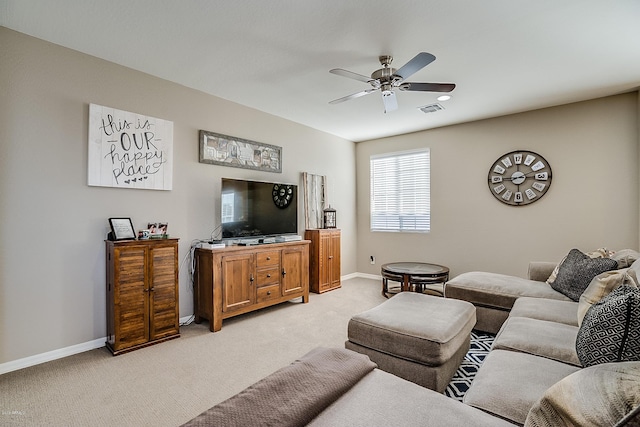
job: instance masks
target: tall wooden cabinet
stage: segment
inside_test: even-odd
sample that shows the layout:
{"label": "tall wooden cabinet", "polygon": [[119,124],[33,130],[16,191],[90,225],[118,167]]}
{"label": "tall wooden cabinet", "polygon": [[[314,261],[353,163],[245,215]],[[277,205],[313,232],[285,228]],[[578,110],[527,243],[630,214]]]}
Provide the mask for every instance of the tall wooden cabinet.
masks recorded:
{"label": "tall wooden cabinet", "polygon": [[321,293],[341,287],[341,260],[340,256],[341,234],[340,229],[310,229],[305,231],[305,239],[311,240],[310,251],[310,287],[312,292]]}
{"label": "tall wooden cabinet", "polygon": [[209,320],[211,332],[220,331],[224,319],[300,297],[304,303],[308,302],[309,284],[308,270],[309,266],[308,241],[271,244],[256,246],[232,246],[222,249],[196,249],[195,254],[196,262],[195,323],[199,323],[204,319]]}
{"label": "tall wooden cabinet", "polygon": [[178,259],[178,239],[106,241],[107,283],[107,340],[106,345],[114,355],[133,350],[170,339],[179,337]]}

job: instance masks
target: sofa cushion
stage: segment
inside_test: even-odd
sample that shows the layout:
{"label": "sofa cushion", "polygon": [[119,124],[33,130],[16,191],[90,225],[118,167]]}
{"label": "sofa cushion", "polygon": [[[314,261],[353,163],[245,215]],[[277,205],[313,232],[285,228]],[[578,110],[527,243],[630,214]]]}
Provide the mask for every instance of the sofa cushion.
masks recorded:
{"label": "sofa cushion", "polygon": [[503,274],[484,272],[468,272],[459,275],[446,283],[445,288],[445,297],[463,300],[486,307],[502,309],[507,311],[511,309],[516,299],[522,296],[556,299],[570,301],[568,297],[554,290],[546,283]]}
{"label": "sofa cushion", "polygon": [[521,425],[524,423],[530,409],[544,394],[547,389],[563,378],[579,370],[580,368],[545,358],[519,352],[500,350],[492,350],[488,355],[473,381],[470,388],[463,398],[464,403]]}
{"label": "sofa cushion", "polygon": [[640,404],[640,362],[622,362],[602,364],[583,369],[566,377],[549,388],[542,397],[530,410],[525,423],[525,427],[572,426],[613,426]]}
{"label": "sofa cushion", "polygon": [[617,262],[609,258],[591,258],[577,249],[572,249],[569,253],[559,269],[556,279],[551,285],[553,289],[567,296],[574,301],[578,301],[581,294],[587,288],[593,277],[601,273],[617,268]]}
{"label": "sofa cushion", "polygon": [[426,427],[459,426],[490,427],[513,427],[513,424],[466,405],[442,394],[419,386],[389,373],[376,369],[361,380],[330,406],[309,423],[307,427],[360,427],[383,426]]}
{"label": "sofa cushion", "polygon": [[578,303],[569,300],[565,301],[545,298],[520,297],[516,300],[510,313],[510,317],[523,317],[566,324],[567,325],[578,326],[577,319]]}
{"label": "sofa cushion", "polygon": [[579,329],[576,341],[576,351],[583,366],[590,366],[602,363],[625,361],[640,361],[640,289],[627,285],[621,285],[600,301],[592,305],[587,312]]}
{"label": "sofa cushion", "polygon": [[527,278],[531,280],[545,282],[550,276],[554,270],[557,266],[555,262],[537,261],[530,261],[528,269],[528,274]]}
{"label": "sofa cushion", "polygon": [[584,316],[589,308],[595,303],[599,301],[615,289],[624,283],[637,287],[637,279],[635,270],[627,268],[624,269],[614,270],[602,273],[593,278],[591,282],[580,297],[578,310],[577,314],[578,318],[578,325],[581,325]]}
{"label": "sofa cushion", "polygon": [[580,367],[582,366],[576,353],[575,344],[578,327],[549,321],[527,318],[510,316],[505,323],[495,339],[492,350],[497,349],[516,351],[527,353],[574,365]]}

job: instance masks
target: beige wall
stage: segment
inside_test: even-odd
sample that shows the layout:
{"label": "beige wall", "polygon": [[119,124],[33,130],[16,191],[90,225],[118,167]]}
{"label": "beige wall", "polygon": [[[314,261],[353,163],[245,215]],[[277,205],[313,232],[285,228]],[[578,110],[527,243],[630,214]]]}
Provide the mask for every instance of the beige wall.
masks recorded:
{"label": "beige wall", "polygon": [[[330,182],[341,182],[330,196],[331,203],[338,211],[339,226],[343,229],[342,274],[355,273],[355,147],[354,143],[129,69],[23,35],[0,27],[0,275],[0,363],[19,359],[99,339],[106,335],[104,238],[108,229],[107,217],[130,216],[136,229],[150,221],[168,221],[170,235],[180,238],[180,260],[187,256],[192,239],[207,238],[219,222],[220,178],[224,176],[273,181],[300,183],[302,171],[327,175]],[[174,121],[174,163],[172,191],[137,190],[88,187],[87,179],[88,103],[94,103]],[[206,130],[283,146],[283,173],[278,174],[202,164],[198,162],[198,129]],[[180,278],[180,317],[192,315],[192,297],[186,265],[182,264]],[[300,196],[299,211],[299,232],[303,233],[304,215]]]}
{"label": "beige wall", "polygon": [[[357,144],[357,205],[358,221],[357,268],[359,272],[379,274],[380,265],[387,262],[408,260],[440,263],[449,266],[453,276],[468,271],[479,270],[526,276],[528,261],[533,260],[558,261],[573,247],[588,251],[604,246],[613,249],[638,248],[639,237],[638,154],[638,100],[636,92],[595,100],[362,143]],[[426,234],[373,233],[369,231],[369,159],[372,154],[405,150],[418,147],[429,147],[431,151],[431,175],[432,231]],[[550,162],[553,173],[552,186],[542,199],[527,207],[511,207],[498,202],[490,193],[487,183],[488,168],[500,155],[518,149],[532,150],[542,155]],[[369,255],[376,255],[377,265],[369,265]]]}
{"label": "beige wall", "polygon": [[[168,220],[170,234],[181,238],[180,258],[186,257],[192,239],[207,238],[219,219],[219,187],[221,176],[299,183],[301,171],[328,175],[331,204],[338,210],[338,224],[342,231],[342,275],[359,272],[379,275],[380,264],[397,260],[425,260],[450,265],[453,274],[475,269],[525,275],[529,259],[559,260],[572,246],[587,250],[601,246],[638,248],[640,192],[638,178],[640,103],[636,93],[357,144],[104,61],[0,28],[0,261],[0,364],[99,339],[105,336],[104,241],[109,216],[131,216],[136,227],[149,221]],[[88,103],[94,103],[174,121],[174,171],[172,191],[113,189],[87,186]],[[369,155],[425,146],[432,149],[432,233],[416,234],[369,233]],[[541,152],[553,166],[554,185],[542,200],[523,209],[502,205],[489,194],[486,178],[489,165],[501,154],[520,148]],[[198,163],[198,129],[202,129],[283,146],[283,174],[250,171]],[[180,316],[192,314],[192,295],[184,263],[180,276]],[[377,265],[369,265],[368,255],[376,255]],[[301,204],[299,228],[304,228]]]}

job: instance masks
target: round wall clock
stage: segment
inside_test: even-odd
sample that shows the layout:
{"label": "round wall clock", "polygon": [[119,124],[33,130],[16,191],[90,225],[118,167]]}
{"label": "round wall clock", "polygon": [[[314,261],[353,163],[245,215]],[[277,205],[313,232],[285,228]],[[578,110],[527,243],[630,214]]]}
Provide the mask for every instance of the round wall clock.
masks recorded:
{"label": "round wall clock", "polygon": [[502,155],[494,162],[489,171],[488,178],[489,189],[496,199],[508,205],[519,206],[530,204],[540,199],[548,190],[551,184],[552,174],[550,165],[540,154],[526,150],[519,150]]}
{"label": "round wall clock", "polygon": [[272,192],[272,197],[274,202],[277,207],[283,209],[289,206],[293,198],[293,186],[284,184],[274,184]]}

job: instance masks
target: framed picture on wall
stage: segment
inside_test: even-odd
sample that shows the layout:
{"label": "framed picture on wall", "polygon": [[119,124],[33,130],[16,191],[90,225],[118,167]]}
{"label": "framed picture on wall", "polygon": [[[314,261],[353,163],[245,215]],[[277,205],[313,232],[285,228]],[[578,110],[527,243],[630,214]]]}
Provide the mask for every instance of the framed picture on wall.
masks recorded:
{"label": "framed picture on wall", "polygon": [[135,239],[136,237],[134,229],[132,222],[130,218],[109,218],[110,228],[111,226],[110,240],[126,240]]}
{"label": "framed picture on wall", "polygon": [[199,159],[200,163],[206,163],[216,165],[233,167],[279,173],[282,173],[282,148],[274,145],[252,141],[244,139],[202,130],[199,133],[200,138],[199,145]]}

